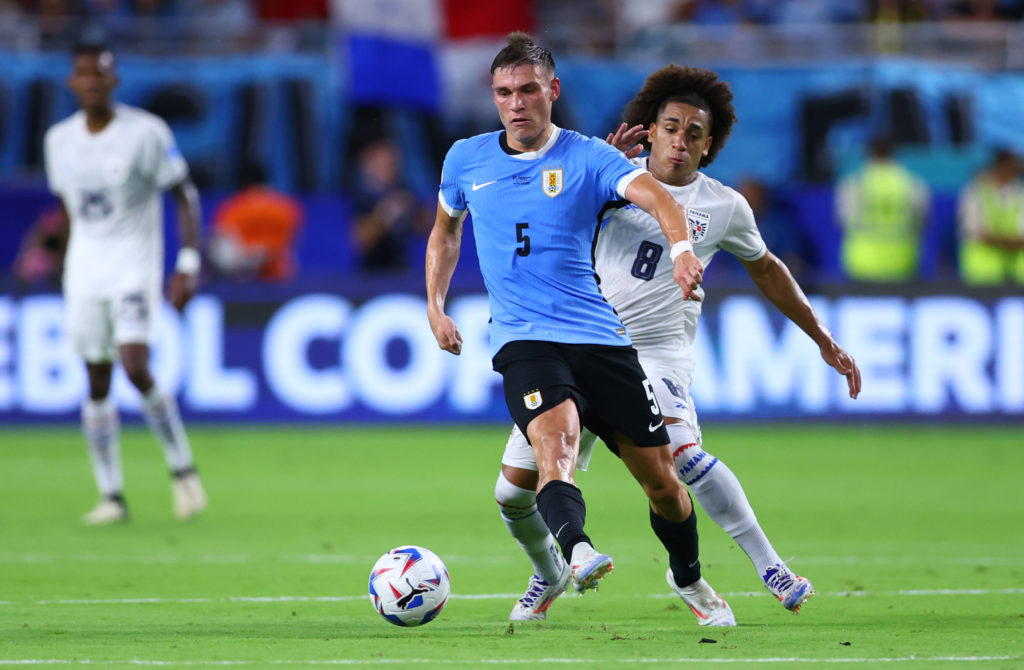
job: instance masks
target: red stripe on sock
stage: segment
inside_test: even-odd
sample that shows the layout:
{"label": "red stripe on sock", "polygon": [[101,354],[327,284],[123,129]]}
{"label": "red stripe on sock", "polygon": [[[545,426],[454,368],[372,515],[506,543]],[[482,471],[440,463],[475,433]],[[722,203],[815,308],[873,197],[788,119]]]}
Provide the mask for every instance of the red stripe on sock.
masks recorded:
{"label": "red stripe on sock", "polygon": [[673,452],[673,458],[676,458],[680,454],[687,449],[691,447],[697,446],[697,443],[690,443],[681,446]]}

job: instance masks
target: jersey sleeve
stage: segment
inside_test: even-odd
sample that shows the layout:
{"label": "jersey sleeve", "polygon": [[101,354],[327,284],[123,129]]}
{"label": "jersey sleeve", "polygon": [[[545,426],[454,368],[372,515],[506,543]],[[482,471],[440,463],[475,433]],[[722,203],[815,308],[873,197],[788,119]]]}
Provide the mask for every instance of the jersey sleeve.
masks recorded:
{"label": "jersey sleeve", "polygon": [[154,118],[151,127],[144,136],[142,150],[142,171],[152,179],[154,184],[161,190],[165,190],[174,186],[186,178],[188,174],[188,167],[177,145],[170,129],[162,119]]}
{"label": "jersey sleeve", "polygon": [[741,260],[746,261],[758,260],[767,253],[767,247],[757,227],[753,213],[745,198],[738,194],[734,194],[736,199],[733,213],[726,232],[720,243],[721,248],[731,253]]}
{"label": "jersey sleeve", "polygon": [[48,188],[55,195],[60,196],[62,189],[56,167],[57,159],[56,154],[56,147],[55,128],[51,127],[47,132],[44,138],[43,148],[44,152],[44,166]]}
{"label": "jersey sleeve", "polygon": [[456,218],[465,212],[467,206],[464,192],[459,185],[459,176],[462,168],[461,149],[463,142],[459,141],[450,148],[444,160],[438,198],[439,204],[449,216]]}
{"label": "jersey sleeve", "polygon": [[590,139],[592,155],[591,162],[598,175],[601,186],[607,190],[607,199],[625,198],[625,190],[633,180],[647,171],[630,162],[622,152],[596,137]]}

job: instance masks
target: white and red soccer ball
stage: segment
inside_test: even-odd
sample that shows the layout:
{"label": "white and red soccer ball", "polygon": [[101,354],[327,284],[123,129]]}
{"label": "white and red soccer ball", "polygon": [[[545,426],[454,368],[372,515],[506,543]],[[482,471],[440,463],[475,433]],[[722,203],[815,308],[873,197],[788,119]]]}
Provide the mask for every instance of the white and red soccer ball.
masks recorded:
{"label": "white and red soccer ball", "polygon": [[369,578],[369,594],[374,607],[381,616],[393,624],[401,626],[417,626],[430,622],[441,612],[447,602],[450,591],[450,581],[448,571],[441,559],[432,552],[419,546],[408,545],[398,547],[384,554],[374,565]]}

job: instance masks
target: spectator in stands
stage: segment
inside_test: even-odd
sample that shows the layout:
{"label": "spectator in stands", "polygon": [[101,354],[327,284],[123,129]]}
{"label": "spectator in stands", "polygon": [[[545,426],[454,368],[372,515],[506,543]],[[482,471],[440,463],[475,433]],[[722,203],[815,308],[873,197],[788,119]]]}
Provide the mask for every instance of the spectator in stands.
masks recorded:
{"label": "spectator in stands", "polygon": [[996,150],[991,164],[962,190],[958,206],[960,245],[960,276],[966,283],[978,285],[995,285],[1014,281],[1024,285],[1024,183],[1020,180],[1024,169],[1020,156],[1006,148]]}
{"label": "spectator in stands", "polygon": [[23,237],[22,244],[14,265],[14,274],[19,282],[28,285],[42,285],[59,289],[63,270],[63,266],[69,231],[66,219],[59,206],[45,208]]}
{"label": "spectator in stands", "polygon": [[14,25],[20,22],[24,14],[22,7],[17,0],[0,0],[0,24],[5,25],[9,22]]}
{"label": "spectator in stands", "polygon": [[44,49],[63,48],[77,38],[83,10],[75,0],[39,0],[34,8],[38,17],[39,45]]}
{"label": "spectator in stands", "polygon": [[360,152],[358,172],[351,195],[355,212],[352,240],[358,255],[358,266],[365,271],[404,270],[408,265],[407,251],[410,235],[425,236],[431,223],[431,211],[423,205],[403,183],[401,173],[401,156],[396,144],[383,138],[368,145]]}
{"label": "spectator in stands", "polygon": [[266,281],[285,281],[293,278],[296,272],[296,263],[293,246],[303,218],[301,206],[294,198],[267,185],[263,169],[256,164],[243,169],[243,189],[220,205],[213,218],[212,234],[208,249],[210,263],[220,275],[236,280],[255,278]]}
{"label": "spectator in stands", "polygon": [[921,248],[921,232],[930,197],[926,185],[893,158],[894,145],[889,137],[879,135],[870,141],[868,159],[862,168],[844,178],[839,184],[837,196],[837,216],[842,228],[841,264],[848,278],[866,282],[894,282],[911,280],[917,275]]}
{"label": "spectator in stands", "polygon": [[959,20],[989,22],[1020,18],[1020,2],[1016,0],[956,0],[952,6],[952,18]]}
{"label": "spectator in stands", "polygon": [[327,0],[257,0],[256,5],[259,18],[266,21],[326,21],[329,15]]}

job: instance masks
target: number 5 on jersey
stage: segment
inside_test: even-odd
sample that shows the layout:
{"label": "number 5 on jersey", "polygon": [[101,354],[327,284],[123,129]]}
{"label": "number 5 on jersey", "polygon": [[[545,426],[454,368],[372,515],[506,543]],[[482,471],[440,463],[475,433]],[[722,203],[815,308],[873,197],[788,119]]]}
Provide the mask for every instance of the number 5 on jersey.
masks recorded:
{"label": "number 5 on jersey", "polygon": [[522,257],[528,256],[531,250],[530,241],[530,237],[524,232],[528,229],[529,223],[521,222],[516,224],[516,230],[517,242],[522,245],[516,249],[517,254]]}

